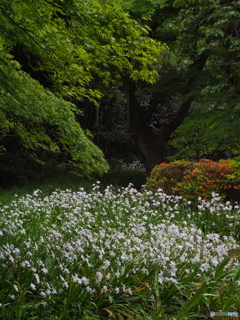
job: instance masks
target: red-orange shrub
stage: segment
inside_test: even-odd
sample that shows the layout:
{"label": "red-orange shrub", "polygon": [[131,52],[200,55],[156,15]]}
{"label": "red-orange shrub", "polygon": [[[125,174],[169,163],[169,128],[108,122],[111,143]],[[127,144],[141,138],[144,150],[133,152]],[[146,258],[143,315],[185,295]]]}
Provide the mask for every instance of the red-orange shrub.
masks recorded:
{"label": "red-orange shrub", "polygon": [[212,192],[218,193],[225,200],[239,201],[240,191],[240,182],[239,175],[234,175],[234,166],[231,165],[231,160],[222,160],[218,162],[206,159],[197,162],[187,161],[176,161],[169,163],[162,163],[154,168],[150,176],[147,181],[145,188],[148,190],[155,191],[160,188],[167,194],[179,195],[193,202],[197,201],[198,197],[200,197],[204,200],[209,200],[212,196]]}

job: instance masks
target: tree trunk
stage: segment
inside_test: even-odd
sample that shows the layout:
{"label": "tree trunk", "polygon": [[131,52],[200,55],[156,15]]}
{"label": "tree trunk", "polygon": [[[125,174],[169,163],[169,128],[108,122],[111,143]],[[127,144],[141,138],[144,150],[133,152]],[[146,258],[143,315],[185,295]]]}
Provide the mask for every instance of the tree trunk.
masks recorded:
{"label": "tree trunk", "polygon": [[164,152],[165,146],[170,136],[177,128],[182,122],[186,116],[189,110],[192,100],[190,99],[186,100],[179,108],[179,110],[172,121],[168,124],[161,125],[155,130],[150,126],[146,117],[143,113],[135,94],[136,90],[136,83],[128,79],[126,88],[127,104],[127,108],[128,122],[131,133],[136,144],[138,148],[144,159],[146,170],[147,176],[149,176],[153,167],[159,164],[164,161]]}
{"label": "tree trunk", "polygon": [[[156,111],[156,107],[161,100],[160,93],[156,98],[148,107],[148,111],[142,109],[136,95],[137,89],[137,83],[127,77],[124,82],[127,101],[127,106],[128,122],[130,130],[139,150],[144,158],[148,176],[151,172],[152,168],[156,165],[164,161],[164,148],[170,136],[181,124],[187,115],[193,99],[192,98],[188,98],[180,105],[177,113],[169,123],[162,124],[160,123],[153,129],[149,124],[152,112]],[[209,53],[205,50],[200,56],[189,68],[188,78],[184,81],[182,83],[181,93],[186,96],[194,87],[195,80],[197,79],[199,73],[203,69],[208,58]],[[172,85],[171,81],[178,81],[177,77],[176,79],[166,80]],[[168,98],[167,96],[162,98]]]}
{"label": "tree trunk", "polygon": [[136,132],[136,130],[133,134],[133,137],[139,150],[142,155],[143,156],[146,169],[146,173],[148,177],[149,176],[153,168],[154,167],[164,161],[164,149],[166,144],[166,140],[165,136],[161,132],[157,134],[154,134],[150,128],[143,128]]}

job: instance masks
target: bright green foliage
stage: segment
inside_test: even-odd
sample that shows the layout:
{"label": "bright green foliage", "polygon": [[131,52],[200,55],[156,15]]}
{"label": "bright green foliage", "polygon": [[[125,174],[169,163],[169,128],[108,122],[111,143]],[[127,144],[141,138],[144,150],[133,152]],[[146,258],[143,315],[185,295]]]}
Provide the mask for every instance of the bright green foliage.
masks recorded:
{"label": "bright green foliage", "polygon": [[[146,37],[147,30],[129,17],[119,6],[113,3],[96,1],[83,1],[75,0],[66,2],[62,1],[55,3],[44,1],[33,1],[23,0],[20,6],[18,1],[5,2],[1,9],[0,23],[3,30],[2,37],[7,43],[8,49],[14,48],[17,44],[26,53],[34,69],[48,71],[48,76],[54,80],[55,89],[64,95],[77,96],[81,98],[85,95],[99,98],[99,93],[87,87],[95,74],[107,83],[114,80],[114,74],[127,72],[134,77],[146,80],[154,79],[155,72],[149,68],[150,64],[156,60],[160,48],[157,43]],[[34,56],[38,61],[31,61]]]}
{"label": "bright green foliage", "polygon": [[240,158],[238,157],[234,158],[236,159],[231,159],[231,161],[229,161],[229,165],[231,168],[233,172],[233,174],[231,175],[229,175],[229,177],[234,179],[235,178],[240,179]]}
{"label": "bright green foliage", "polygon": [[[133,20],[114,2],[95,1],[91,0],[83,2],[78,0],[66,1],[24,0],[20,2],[16,0],[0,0],[0,89],[1,93],[0,104],[0,149],[1,153],[10,153],[9,148],[13,136],[18,143],[17,150],[22,154],[27,155],[42,163],[41,152],[60,155],[76,165],[79,174],[88,176],[95,172],[101,174],[107,170],[108,166],[101,151],[91,142],[89,133],[83,131],[75,118],[78,111],[75,105],[68,101],[75,102],[84,98],[88,98],[95,103],[103,94],[91,85],[91,81],[96,78],[106,84],[112,83],[119,84],[122,76],[127,75],[135,79],[141,79],[153,82],[157,74],[150,65],[155,61],[160,49],[159,44],[147,37],[146,29]],[[14,162],[14,153],[10,160]]]}
{"label": "bright green foliage", "polygon": [[[56,153],[65,152],[70,153],[72,160],[76,161],[79,172],[88,175],[95,171],[101,173],[107,170],[107,165],[103,157],[101,152],[87,137],[79,125],[75,120],[74,111],[76,111],[75,106],[57,97],[50,91],[45,89],[35,80],[21,70],[17,62],[11,60],[11,56],[5,53],[1,47],[0,67],[1,97],[1,106],[0,104],[2,126],[1,137],[2,141],[8,134],[15,135],[20,138],[24,147],[28,149],[31,154],[34,150],[43,149]],[[50,133],[53,127],[57,128],[52,140]]]}
{"label": "bright green foliage", "polygon": [[156,13],[159,9],[159,11],[165,7],[168,6],[169,2],[173,2],[172,1],[166,0],[123,0],[123,6],[130,11],[131,11],[136,14],[140,15],[143,17],[150,19],[152,15]]}
{"label": "bright green foliage", "polygon": [[236,166],[235,162],[231,162],[231,160],[224,160],[216,162],[206,159],[198,162],[188,161],[176,161],[169,163],[163,163],[155,167],[147,181],[145,188],[148,190],[155,191],[160,188],[168,194],[172,194],[177,195],[196,203],[200,196],[203,200],[208,200],[212,198],[212,193],[218,193],[223,199],[237,201],[239,200],[239,194],[240,182],[239,175],[233,170]]}

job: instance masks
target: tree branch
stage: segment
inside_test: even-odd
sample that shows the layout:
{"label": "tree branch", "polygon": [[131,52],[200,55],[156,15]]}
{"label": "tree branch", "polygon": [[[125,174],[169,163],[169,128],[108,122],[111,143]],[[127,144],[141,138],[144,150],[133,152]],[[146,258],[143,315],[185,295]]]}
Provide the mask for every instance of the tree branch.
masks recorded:
{"label": "tree branch", "polygon": [[60,64],[53,56],[51,52],[45,48],[43,48],[41,44],[37,41],[36,42],[35,37],[39,38],[42,40],[40,36],[35,33],[31,31],[26,28],[21,24],[16,22],[12,17],[8,15],[2,6],[0,6],[0,11],[5,18],[13,25],[23,31],[37,46],[41,48],[41,50],[45,51],[50,58],[51,56],[52,60],[57,64],[55,65],[61,66],[61,62]]}

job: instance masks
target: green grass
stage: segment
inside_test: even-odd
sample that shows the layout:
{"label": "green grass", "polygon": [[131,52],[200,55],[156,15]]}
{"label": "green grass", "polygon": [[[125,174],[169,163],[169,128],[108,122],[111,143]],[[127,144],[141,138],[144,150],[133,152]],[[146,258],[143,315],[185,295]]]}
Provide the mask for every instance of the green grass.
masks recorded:
{"label": "green grass", "polygon": [[81,187],[83,187],[87,190],[91,190],[92,186],[94,180],[87,180],[70,173],[66,171],[66,173],[57,175],[53,178],[45,179],[41,181],[37,181],[30,183],[25,184],[20,187],[15,186],[8,189],[0,189],[0,203],[5,204],[9,203],[13,199],[15,194],[19,196],[23,196],[26,194],[32,193],[39,188],[44,194],[51,194],[54,190],[59,189],[65,190],[70,188],[73,192],[77,190]]}
{"label": "green grass", "polygon": [[15,194],[19,196],[23,196],[28,193],[32,194],[35,190],[40,189],[44,194],[48,194],[52,193],[55,189],[59,189],[63,190],[70,189],[73,191],[77,191],[81,187],[88,191],[90,191],[94,182],[97,180],[101,181],[101,185],[102,189],[103,189],[109,185],[113,185],[115,187],[128,186],[129,183],[133,183],[134,187],[138,189],[144,184],[146,179],[145,174],[145,170],[143,166],[140,162],[136,161],[128,165],[121,161],[117,161],[114,165],[111,165],[111,169],[108,173],[101,177],[91,179],[87,179],[79,177],[71,173],[66,170],[62,173],[58,173],[56,169],[56,175],[42,180],[37,180],[33,182],[29,183],[25,183],[19,187],[20,186],[14,186],[10,188],[6,189],[0,189],[0,203],[5,204],[9,203],[13,199]]}

